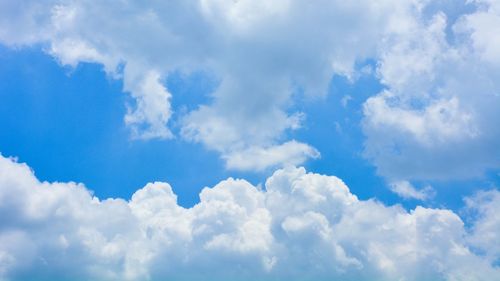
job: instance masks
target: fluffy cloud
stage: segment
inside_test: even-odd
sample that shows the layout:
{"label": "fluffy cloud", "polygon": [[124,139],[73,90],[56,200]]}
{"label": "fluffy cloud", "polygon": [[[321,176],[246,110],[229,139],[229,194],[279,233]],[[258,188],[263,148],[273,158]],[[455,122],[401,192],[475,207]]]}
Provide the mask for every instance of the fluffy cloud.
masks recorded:
{"label": "fluffy cloud", "polygon": [[480,192],[474,196],[466,199],[466,203],[467,209],[474,219],[471,234],[468,238],[471,244],[483,253],[493,262],[497,264],[500,260],[500,247],[497,243],[489,244],[494,240],[498,239],[498,233],[500,233],[500,219],[498,215],[500,211],[500,204],[498,203],[500,199],[500,193],[494,190],[490,191]]}
{"label": "fluffy cloud", "polygon": [[[170,104],[172,95],[163,82],[171,72],[205,71],[220,81],[209,102],[179,116],[180,134],[186,140],[202,143],[209,149],[219,152],[229,168],[261,170],[270,167],[302,162],[318,154],[307,144],[294,145],[292,156],[287,155],[291,144],[299,141],[286,139],[289,132],[300,128],[305,114],[291,110],[297,95],[320,96],[325,95],[333,74],[344,75],[354,82],[359,74],[356,66],[367,60],[375,61],[377,78],[386,87],[382,92],[368,99],[363,106],[363,129],[366,136],[365,155],[377,166],[378,173],[392,180],[468,178],[482,175],[486,169],[498,169],[500,130],[495,121],[499,119],[500,85],[497,78],[500,73],[500,53],[497,48],[500,17],[498,1],[489,0],[463,1],[429,1],[425,0],[383,1],[322,1],[312,4],[307,1],[206,0],[140,4],[130,1],[100,1],[96,3],[74,0],[33,0],[0,2],[0,42],[10,46],[40,45],[63,64],[76,65],[81,62],[101,63],[108,74],[124,80],[124,88],[134,99],[125,118],[135,138],[170,138],[174,136],[167,124],[175,113]],[[246,162],[239,161],[243,154]]]}
{"label": "fluffy cloud", "polygon": [[6,280],[48,279],[95,280],[225,280],[312,280],[338,278],[345,280],[490,280],[500,277],[500,269],[492,265],[498,257],[498,221],[495,210],[500,204],[498,190],[482,193],[468,200],[468,208],[478,210],[479,215],[470,230],[466,229],[460,217],[448,210],[418,207],[409,212],[398,206],[388,206],[373,200],[359,200],[339,178],[308,173],[303,168],[288,168],[276,171],[266,182],[264,191],[243,180],[228,179],[211,188],[204,188],[200,194],[200,202],[192,208],[183,208],[177,204],[175,195],[167,183],[151,183],[136,192],[129,201],[118,199],[99,200],[81,184],[39,182],[27,165],[18,163],[12,159],[0,157],[0,278]]}
{"label": "fluffy cloud", "polygon": [[73,0],[32,1],[27,0],[0,3],[0,42],[10,46],[40,45],[63,64],[74,66],[81,62],[101,63],[108,74],[124,80],[124,88],[134,99],[125,118],[134,138],[169,138],[173,136],[168,124],[173,112],[170,105],[171,94],[162,81],[172,72],[207,71],[222,82],[212,95],[212,100],[181,117],[181,135],[188,140],[202,143],[208,148],[219,152],[223,158],[229,161],[227,166],[240,169],[263,168],[263,164],[274,165],[295,164],[317,154],[308,144],[295,145],[293,154],[290,158],[285,154],[279,155],[268,161],[242,165],[233,163],[241,154],[258,153],[249,159],[258,159],[257,155],[285,153],[290,144],[286,139],[287,132],[300,128],[301,113],[290,111],[294,95],[320,96],[325,94],[333,73],[354,77],[356,62],[373,56],[380,39],[400,28],[414,9],[412,1],[358,1],[350,3],[343,1],[322,1],[312,5],[307,1],[262,1],[246,0],[240,1],[224,0],[175,1],[140,4],[130,1],[100,1],[96,3]]}
{"label": "fluffy cloud", "polygon": [[436,10],[423,5],[420,18],[415,18],[406,31],[391,36],[387,45],[380,49],[380,58],[377,70],[378,76],[387,89],[377,95],[369,98],[364,105],[363,129],[367,137],[365,144],[365,154],[377,167],[379,174],[394,180],[423,179],[437,179],[441,180],[476,177],[482,176],[486,170],[500,168],[499,149],[500,131],[496,120],[500,120],[500,84],[497,78],[500,72],[500,61],[498,57],[498,36],[492,36],[500,32],[498,21],[500,17],[498,1],[483,1],[455,2],[456,6],[469,7],[458,15],[447,1],[438,1],[442,7]]}

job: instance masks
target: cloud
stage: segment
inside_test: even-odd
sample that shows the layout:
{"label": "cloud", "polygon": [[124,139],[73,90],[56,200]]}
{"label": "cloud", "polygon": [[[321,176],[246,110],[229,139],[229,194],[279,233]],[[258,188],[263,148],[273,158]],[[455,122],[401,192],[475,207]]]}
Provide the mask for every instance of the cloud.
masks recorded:
{"label": "cloud", "polygon": [[498,239],[498,233],[500,233],[500,219],[498,215],[500,211],[500,193],[494,190],[478,192],[475,196],[466,199],[466,209],[469,214],[473,214],[474,220],[472,226],[471,235],[468,237],[469,243],[484,253],[490,259],[492,263],[498,264],[500,261],[500,246],[496,243],[490,244],[491,241]]}
{"label": "cloud", "polygon": [[137,75],[140,82],[126,83],[124,89],[129,90],[135,99],[137,104],[135,109],[129,109],[124,122],[132,128],[132,136],[136,138],[148,139],[155,138],[171,138],[172,134],[169,129],[164,126],[170,118],[171,114],[170,101],[171,95],[164,87],[161,83],[161,78],[159,73],[155,71],[149,71],[148,73]]}
{"label": "cloud", "polygon": [[415,199],[424,201],[433,197],[435,192],[431,186],[427,186],[419,190],[414,187],[410,182],[406,181],[395,181],[390,183],[390,189],[395,193],[401,197],[405,199]]}
{"label": "cloud", "polygon": [[[287,146],[289,132],[301,128],[305,114],[292,110],[297,96],[325,96],[333,74],[345,76],[354,83],[361,72],[376,76],[386,88],[363,103],[363,130],[366,137],[364,154],[377,168],[379,174],[390,179],[441,179],[481,177],[486,169],[498,169],[500,130],[494,121],[499,119],[500,85],[497,78],[500,72],[500,53],[498,49],[499,3],[491,0],[463,1],[358,1],[347,4],[343,1],[323,1],[312,5],[306,1],[218,1],[212,0],[159,2],[139,5],[131,1],[90,3],[85,1],[52,0],[38,1],[25,0],[0,4],[0,42],[9,46],[39,45],[65,65],[76,65],[81,62],[99,63],[110,76],[123,79],[124,88],[134,99],[125,118],[134,138],[170,138],[174,136],[169,124],[175,113],[170,104],[172,94],[163,82],[170,73],[203,71],[220,81],[207,103],[191,106],[192,110],[175,118],[181,126],[180,134],[185,140],[201,143],[207,148],[218,152],[228,168],[245,169],[263,169],[292,162],[286,157],[274,157],[272,161],[248,162],[264,152]],[[315,155],[308,144],[303,143],[295,153],[302,162]],[[244,165],[235,164],[233,158],[256,152]],[[374,61],[374,72],[363,66],[365,60]]]}
{"label": "cloud", "polygon": [[[281,0],[272,2],[259,0],[223,1],[207,0],[141,4],[126,0],[121,2],[101,1],[97,3],[61,0],[31,1],[27,0],[1,4],[0,42],[13,47],[39,45],[65,65],[76,65],[81,62],[99,63],[110,76],[123,79],[124,89],[136,100],[130,106],[124,122],[130,127],[133,138],[173,138],[169,123],[175,111],[170,104],[172,94],[162,81],[171,73],[205,71],[222,82],[211,95],[211,101],[181,116],[181,134],[187,140],[201,143],[208,148],[219,152],[223,159],[232,159],[231,155],[265,150],[286,145],[288,132],[300,128],[296,116],[304,114],[291,110],[296,95],[321,96],[326,95],[332,75],[341,74],[353,79],[357,62],[373,56],[381,39],[398,29],[411,15],[412,1],[360,1],[347,4],[343,1],[325,1],[311,5],[306,1]],[[297,153],[303,156],[311,155],[310,145],[302,144],[303,151]],[[261,167],[262,162],[244,166]],[[245,167],[227,163],[228,167]],[[290,162],[281,156],[284,165]],[[276,161],[268,161],[272,166]]]}
{"label": "cloud", "polygon": [[[200,194],[200,202],[192,208],[184,208],[178,205],[176,196],[168,183],[152,182],[135,192],[130,200],[116,199],[99,200],[80,183],[40,182],[26,164],[21,164],[12,159],[0,157],[0,278],[7,280],[45,279],[98,280],[219,280],[223,279],[260,280],[316,280],[320,279],[367,280],[485,280],[500,278],[500,268],[491,265],[498,254],[495,208],[500,204],[498,191],[483,193],[467,200],[469,208],[477,208],[480,214],[470,233],[456,214],[449,210],[418,207],[408,212],[399,206],[387,206],[374,200],[359,200],[339,178],[309,173],[302,168],[288,168],[276,171],[266,182],[264,191],[243,180],[228,179],[211,188],[204,188]],[[486,253],[477,253],[474,248],[485,249]]]}
{"label": "cloud", "polygon": [[228,168],[239,170],[253,170],[260,171],[270,167],[275,167],[281,164],[292,165],[297,165],[304,162],[309,158],[319,158],[320,154],[318,151],[309,145],[292,140],[283,144],[266,148],[258,147],[253,147],[243,151],[237,151],[224,156]]}
{"label": "cloud", "polygon": [[387,44],[380,49],[377,74],[385,89],[378,94],[369,98],[364,104],[363,130],[366,136],[365,147],[365,156],[375,164],[379,174],[391,179],[434,179],[443,180],[482,177],[487,170],[500,168],[499,148],[500,131],[496,123],[500,116],[500,84],[497,79],[500,69],[500,61],[495,50],[498,37],[491,34],[500,32],[499,25],[495,24],[500,18],[498,1],[474,1],[449,3],[443,1],[438,3],[439,9],[430,4],[422,3],[420,16],[408,21],[410,25],[399,33],[395,33],[387,39]]}

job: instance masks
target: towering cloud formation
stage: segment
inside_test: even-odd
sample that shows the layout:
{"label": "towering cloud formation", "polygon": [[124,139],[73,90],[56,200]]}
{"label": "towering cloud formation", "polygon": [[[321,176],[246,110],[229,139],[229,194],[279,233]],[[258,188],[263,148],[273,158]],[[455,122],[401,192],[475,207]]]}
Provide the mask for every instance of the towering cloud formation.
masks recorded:
{"label": "towering cloud formation", "polygon": [[277,171],[266,181],[265,189],[260,189],[243,180],[228,179],[211,188],[205,188],[200,194],[200,202],[188,210],[177,204],[175,195],[167,183],[151,183],[136,192],[129,201],[118,199],[98,200],[82,184],[39,182],[27,165],[18,163],[12,159],[0,157],[0,280],[146,280],[316,280],[329,279],[356,280],[492,280],[500,278],[500,269],[491,265],[498,262],[499,252],[497,244],[500,225],[495,210],[500,204],[499,191],[489,191],[467,199],[467,207],[475,216],[471,229],[466,229],[461,219],[453,211],[418,207],[409,212],[398,206],[388,206],[373,200],[359,200],[339,178],[308,173],[302,168],[289,168]]}

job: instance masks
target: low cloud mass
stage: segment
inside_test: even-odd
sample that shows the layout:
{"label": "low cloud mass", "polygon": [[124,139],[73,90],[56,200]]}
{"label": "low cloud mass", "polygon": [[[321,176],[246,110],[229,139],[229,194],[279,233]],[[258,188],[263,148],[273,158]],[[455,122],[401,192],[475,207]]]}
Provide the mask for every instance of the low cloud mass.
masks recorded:
{"label": "low cloud mass", "polygon": [[500,278],[500,270],[497,265],[500,254],[497,244],[500,225],[497,215],[500,198],[499,191],[483,192],[466,200],[466,210],[475,215],[470,227],[465,227],[461,218],[451,210],[417,207],[409,212],[397,205],[388,206],[374,200],[359,200],[337,177],[308,173],[302,168],[289,168],[278,170],[267,180],[263,188],[256,187],[244,180],[230,178],[210,188],[204,188],[200,194],[200,202],[190,209],[179,206],[169,184],[160,182],[150,183],[136,192],[129,201],[121,199],[98,200],[83,184],[39,181],[29,167],[10,158],[0,157],[0,280],[30,280],[35,276],[40,280],[321,280],[326,279],[349,280],[494,280]]}

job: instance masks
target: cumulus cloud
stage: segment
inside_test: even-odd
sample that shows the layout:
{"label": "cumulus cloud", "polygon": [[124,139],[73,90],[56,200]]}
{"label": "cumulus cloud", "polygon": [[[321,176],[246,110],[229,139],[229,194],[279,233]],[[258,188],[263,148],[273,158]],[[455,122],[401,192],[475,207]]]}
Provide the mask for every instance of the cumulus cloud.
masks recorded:
{"label": "cumulus cloud", "polygon": [[[200,194],[200,202],[192,208],[184,208],[178,205],[170,185],[160,182],[150,183],[136,192],[129,201],[118,199],[100,200],[81,184],[40,182],[26,164],[21,164],[12,159],[0,157],[0,279],[7,280],[49,279],[94,280],[222,280],[314,280],[335,278],[345,280],[490,280],[500,277],[500,269],[492,264],[498,256],[498,220],[494,209],[500,205],[498,191],[490,191],[469,199],[468,206],[479,210],[480,215],[470,231],[465,228],[461,218],[449,210],[418,207],[408,212],[400,206],[387,206],[374,200],[359,200],[339,178],[309,173],[302,168],[287,168],[276,171],[265,183],[265,189],[260,189],[243,180],[228,179],[211,188],[204,188]],[[479,252],[474,249],[483,249],[487,252]]]}
{"label": "cumulus cloud", "polygon": [[[224,0],[175,1],[140,4],[130,1],[102,1],[96,2],[61,0],[1,2],[0,7],[0,42],[10,46],[40,45],[63,64],[74,66],[81,62],[101,63],[108,74],[124,80],[124,88],[135,100],[125,117],[134,138],[169,138],[173,136],[168,124],[173,112],[170,104],[171,94],[162,81],[172,72],[208,71],[221,81],[219,87],[211,94],[212,100],[181,117],[181,135],[188,140],[202,143],[208,148],[219,152],[223,159],[234,159],[234,154],[257,152],[285,146],[287,132],[300,128],[299,112],[290,111],[294,95],[319,96],[326,94],[332,75],[336,73],[354,79],[356,62],[375,56],[380,39],[405,25],[406,19],[412,17],[413,1],[358,1],[350,3],[343,1],[322,1],[312,5],[307,1],[240,1]],[[291,160],[285,154],[277,157],[284,164],[294,164],[299,157],[303,162],[310,156],[314,156],[309,145],[303,144]],[[261,167],[264,162],[235,166],[232,161],[227,167],[248,168]],[[267,161],[271,166],[277,161]]]}
{"label": "cumulus cloud", "polygon": [[[125,120],[135,138],[170,138],[174,135],[167,124],[175,113],[170,104],[172,94],[162,81],[172,72],[206,71],[221,81],[207,104],[202,104],[180,117],[180,135],[186,140],[201,143],[209,149],[219,152],[229,169],[259,169],[275,165],[296,164],[316,155],[309,144],[296,145],[293,156],[281,155],[265,161],[248,162],[260,155],[275,154],[292,141],[285,139],[289,131],[300,129],[304,114],[291,110],[296,95],[321,96],[326,94],[332,75],[344,75],[354,83],[360,73],[373,73],[386,88],[363,104],[363,130],[366,136],[364,154],[377,167],[379,174],[391,179],[434,179],[467,178],[481,176],[486,169],[498,169],[500,130],[495,121],[499,119],[500,85],[497,78],[500,73],[499,28],[500,17],[498,0],[450,1],[405,0],[401,1],[321,1],[313,5],[307,1],[217,1],[213,0],[156,2],[140,5],[132,1],[90,3],[85,1],[54,0],[34,1],[25,0],[0,2],[0,42],[10,46],[40,45],[63,64],[76,65],[81,62],[101,63],[108,74],[124,80],[124,90],[136,100],[129,107]],[[375,61],[375,71],[355,68],[367,60]],[[242,155],[248,156],[245,165],[234,163]],[[340,102],[347,105],[348,98]]]}
{"label": "cumulus cloud", "polygon": [[[498,36],[492,36],[500,32],[497,22],[500,18],[498,1],[457,1],[452,4],[447,1],[437,1],[434,5],[442,8],[436,9],[431,2],[422,1],[419,17],[414,17],[404,31],[392,34],[380,51],[377,74],[385,89],[365,102],[363,109],[364,113],[363,129],[367,138],[365,142],[365,154],[377,167],[378,173],[391,179],[437,179],[441,180],[480,177],[489,169],[500,168],[499,155],[500,130],[495,121],[500,119],[500,84],[497,79],[500,69],[498,57]],[[455,6],[462,7],[462,12],[457,14]]]}

